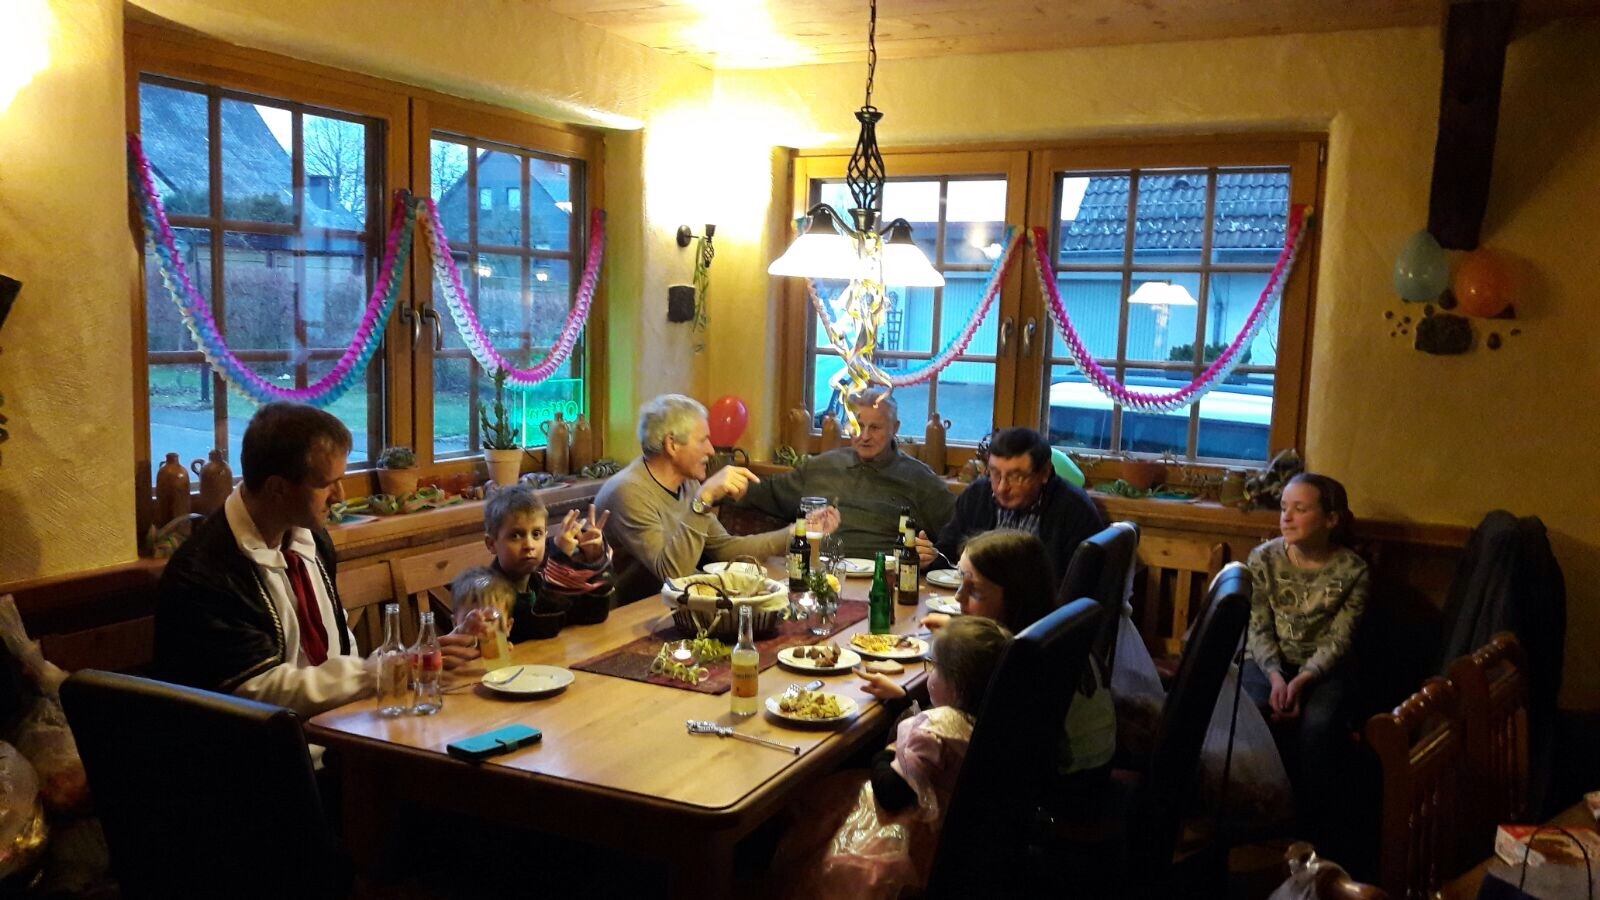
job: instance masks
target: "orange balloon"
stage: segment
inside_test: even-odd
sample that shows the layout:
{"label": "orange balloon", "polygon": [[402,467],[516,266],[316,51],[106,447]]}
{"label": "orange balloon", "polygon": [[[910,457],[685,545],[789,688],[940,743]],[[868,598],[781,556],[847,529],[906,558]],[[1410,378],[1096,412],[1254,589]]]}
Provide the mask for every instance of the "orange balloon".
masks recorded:
{"label": "orange balloon", "polygon": [[1513,285],[1509,267],[1501,256],[1493,251],[1481,248],[1467,253],[1460,261],[1452,278],[1452,290],[1458,304],[1458,311],[1466,315],[1487,318],[1499,315],[1512,303]]}

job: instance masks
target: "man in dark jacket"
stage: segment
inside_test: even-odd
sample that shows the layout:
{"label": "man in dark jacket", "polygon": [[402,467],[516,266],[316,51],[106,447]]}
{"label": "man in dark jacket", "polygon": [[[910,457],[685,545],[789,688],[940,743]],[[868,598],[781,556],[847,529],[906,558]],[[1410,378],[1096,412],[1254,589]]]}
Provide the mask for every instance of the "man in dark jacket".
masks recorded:
{"label": "man in dark jacket", "polygon": [[1031,532],[1042,540],[1052,569],[1052,584],[1059,584],[1077,544],[1105,527],[1101,514],[1084,491],[1056,475],[1052,466],[1050,445],[1038,431],[1021,427],[1002,429],[991,440],[986,474],[973,482],[956,500],[954,515],[939,534],[936,547],[954,565],[967,538],[1001,527]]}
{"label": "man in dark jacket", "polygon": [[[298,403],[274,402],[261,406],[246,428],[241,449],[242,482],[220,509],[201,522],[166,566],[159,585],[155,621],[154,671],[165,680],[290,707],[307,716],[371,694],[374,680],[347,625],[337,591],[334,547],[323,527],[331,503],[342,498],[340,484],[352,442],[349,430],[331,413]],[[478,656],[472,636],[462,634],[441,637],[447,669]]]}

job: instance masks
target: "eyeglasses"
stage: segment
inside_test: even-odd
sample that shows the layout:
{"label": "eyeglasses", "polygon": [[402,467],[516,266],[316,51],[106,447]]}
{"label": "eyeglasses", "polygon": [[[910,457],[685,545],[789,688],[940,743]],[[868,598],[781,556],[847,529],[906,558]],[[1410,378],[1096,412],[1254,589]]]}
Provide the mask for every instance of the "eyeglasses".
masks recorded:
{"label": "eyeglasses", "polygon": [[1018,470],[1002,473],[990,467],[987,471],[987,476],[992,483],[1002,483],[1012,486],[1022,486],[1032,479],[1036,474],[1031,471],[1022,471]]}

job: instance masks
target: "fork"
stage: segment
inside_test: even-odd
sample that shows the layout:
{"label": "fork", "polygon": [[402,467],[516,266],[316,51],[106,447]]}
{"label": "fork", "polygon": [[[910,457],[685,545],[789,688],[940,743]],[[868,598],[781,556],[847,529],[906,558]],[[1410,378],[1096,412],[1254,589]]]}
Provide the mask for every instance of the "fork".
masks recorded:
{"label": "fork", "polygon": [[713,734],[723,737],[732,737],[765,746],[786,751],[798,756],[801,751],[801,747],[782,743],[738,732],[732,726],[721,726],[709,720],[695,720],[691,719],[686,721],[686,730],[691,734]]}

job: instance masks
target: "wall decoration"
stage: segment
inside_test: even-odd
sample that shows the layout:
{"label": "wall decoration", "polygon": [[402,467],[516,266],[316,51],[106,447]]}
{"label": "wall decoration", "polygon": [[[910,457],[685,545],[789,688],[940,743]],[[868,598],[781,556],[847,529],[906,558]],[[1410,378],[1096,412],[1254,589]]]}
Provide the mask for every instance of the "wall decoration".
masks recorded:
{"label": "wall decoration", "polygon": [[1438,298],[1450,282],[1449,261],[1443,248],[1430,232],[1422,230],[1414,233],[1408,238],[1396,259],[1393,274],[1393,285],[1400,297],[1409,302],[1430,302]]}
{"label": "wall decoration", "polygon": [[1512,305],[1514,288],[1509,269],[1503,257],[1490,249],[1480,248],[1464,254],[1458,264],[1450,285],[1461,313],[1481,318],[1491,318],[1502,315]]}
{"label": "wall decoration", "polygon": [[[1459,255],[1452,273],[1449,269],[1449,256],[1426,230],[1411,234],[1397,258],[1393,274],[1393,286],[1403,302],[1424,304],[1419,316],[1411,306],[1383,311],[1391,338],[1408,338],[1416,350],[1434,355],[1457,355],[1466,353],[1480,344],[1478,331],[1486,327],[1475,320],[1515,319],[1516,286],[1510,261],[1502,254],[1482,247]],[[1490,351],[1505,347],[1505,338],[1499,331],[1488,331],[1480,343]],[[1512,328],[1508,336],[1520,336],[1520,329]]]}

